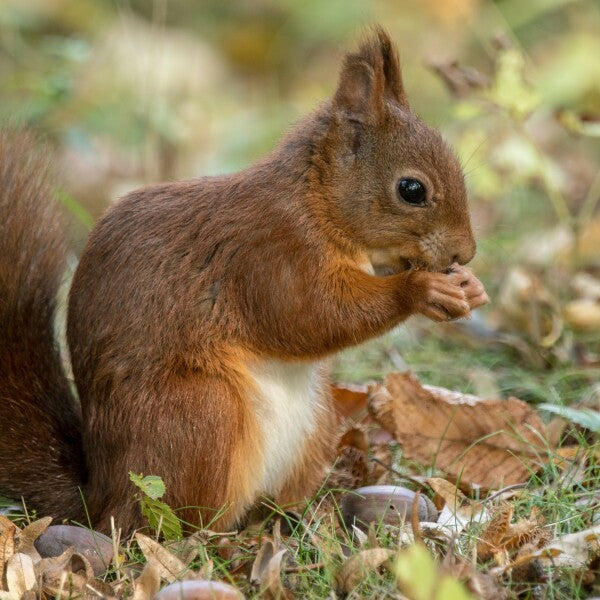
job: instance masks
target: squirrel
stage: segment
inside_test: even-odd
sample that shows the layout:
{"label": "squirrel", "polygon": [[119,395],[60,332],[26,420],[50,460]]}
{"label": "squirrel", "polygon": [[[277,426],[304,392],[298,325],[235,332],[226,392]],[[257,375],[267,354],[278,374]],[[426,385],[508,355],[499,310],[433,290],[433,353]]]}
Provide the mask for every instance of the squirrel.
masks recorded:
{"label": "squirrel", "polygon": [[474,257],[475,249],[461,164],[447,144],[411,110],[403,84],[397,48],[383,29],[376,27],[356,52],[345,55],[335,94],[285,136],[271,154],[239,173],[155,185],[131,192],[114,204],[93,228],[74,275],[68,299],[67,338],[79,403],[64,372],[53,329],[57,291],[66,261],[65,235],[42,153],[29,133],[3,133],[0,139],[0,337],[0,495],[23,500],[41,513],[61,519],[87,519],[99,531],[110,531],[112,517],[126,532],[145,524],[129,480],[129,472],[160,475],[167,486],[165,499],[188,525],[228,528],[239,524],[264,496],[283,504],[299,502],[313,494],[331,464],[336,444],[336,416],[329,393],[327,359],[337,352],[388,331],[412,315],[421,314],[437,322],[463,317],[488,300],[480,281],[464,265]]}

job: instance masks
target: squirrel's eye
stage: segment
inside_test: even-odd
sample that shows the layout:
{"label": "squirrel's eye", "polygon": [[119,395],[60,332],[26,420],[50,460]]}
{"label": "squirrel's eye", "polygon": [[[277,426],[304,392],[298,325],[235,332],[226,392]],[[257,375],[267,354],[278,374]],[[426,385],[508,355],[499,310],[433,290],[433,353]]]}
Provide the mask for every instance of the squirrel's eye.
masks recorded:
{"label": "squirrel's eye", "polygon": [[419,180],[411,178],[404,178],[399,180],[397,187],[398,196],[406,202],[415,205],[424,205],[427,199],[427,194],[425,186]]}

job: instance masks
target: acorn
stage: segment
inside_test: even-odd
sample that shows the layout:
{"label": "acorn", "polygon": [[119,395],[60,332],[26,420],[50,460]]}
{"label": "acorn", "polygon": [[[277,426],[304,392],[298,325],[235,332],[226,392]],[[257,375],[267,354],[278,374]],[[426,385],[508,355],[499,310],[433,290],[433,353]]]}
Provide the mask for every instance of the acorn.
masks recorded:
{"label": "acorn", "polygon": [[162,589],[154,596],[154,600],[244,600],[244,595],[234,587],[228,584],[218,581],[196,580],[185,580],[174,582]]}
{"label": "acorn", "polygon": [[[412,507],[417,495],[414,491],[404,487],[387,485],[377,485],[359,488],[345,494],[341,501],[341,513],[344,523],[349,530],[355,525],[362,529],[368,528],[370,523],[381,523],[397,525],[405,521],[410,521],[412,513]],[[419,521],[432,522],[437,522],[438,512],[435,506],[428,497],[419,494],[417,508]]]}

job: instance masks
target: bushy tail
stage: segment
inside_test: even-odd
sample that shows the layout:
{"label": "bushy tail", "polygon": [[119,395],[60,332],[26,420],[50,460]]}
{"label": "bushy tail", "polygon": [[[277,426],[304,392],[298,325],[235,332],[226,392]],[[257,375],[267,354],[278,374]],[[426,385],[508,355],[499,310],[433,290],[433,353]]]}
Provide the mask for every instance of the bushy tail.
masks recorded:
{"label": "bushy tail", "polygon": [[36,508],[41,516],[81,518],[82,502],[78,488],[85,481],[85,463],[81,441],[81,418],[79,408],[71,393],[54,336],[54,320],[57,292],[63,273],[66,255],[65,235],[53,195],[46,160],[31,135],[21,131],[0,131],[0,495],[18,500],[23,497],[28,507]]}

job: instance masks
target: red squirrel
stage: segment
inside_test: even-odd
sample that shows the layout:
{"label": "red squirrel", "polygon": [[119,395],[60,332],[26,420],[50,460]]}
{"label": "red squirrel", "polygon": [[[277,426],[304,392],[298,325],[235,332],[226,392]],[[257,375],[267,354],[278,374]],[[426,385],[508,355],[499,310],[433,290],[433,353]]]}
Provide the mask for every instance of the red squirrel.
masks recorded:
{"label": "red squirrel", "polygon": [[332,461],[336,420],[328,389],[325,358],[387,331],[416,313],[437,321],[462,317],[488,300],[482,285],[464,265],[474,257],[475,249],[462,170],[456,157],[437,131],[424,124],[410,108],[403,84],[397,50],[387,33],[378,27],[357,52],[346,55],[334,96],[297,125],[269,155],[240,173],[155,185],[131,192],[110,208],[94,228],[76,270],[69,295],[67,337],[80,404],[73,398],[52,333],[56,296],[65,261],[64,235],[42,157],[27,134],[4,133],[0,139],[0,336],[0,495],[23,500],[42,515],[83,520],[86,513],[95,528],[109,530],[111,517],[126,531],[144,524],[128,475],[130,471],[161,476],[166,484],[168,502],[188,524],[225,528],[235,526],[265,496],[283,504],[302,501],[314,492]]}

